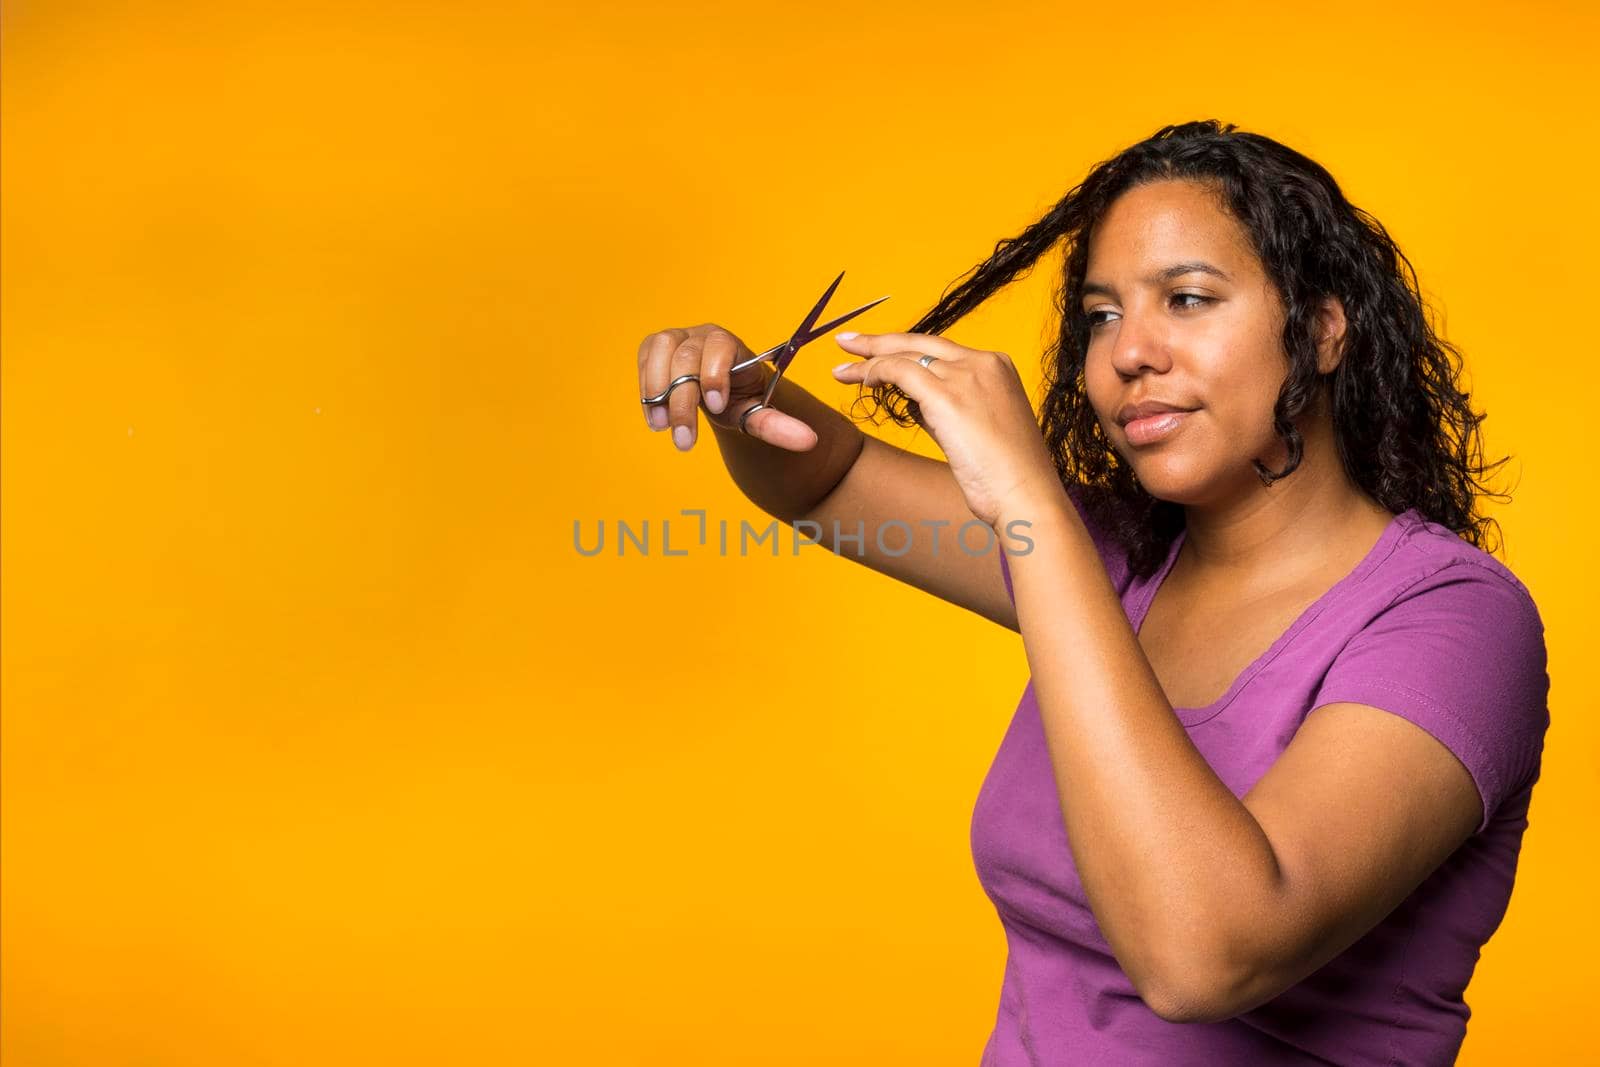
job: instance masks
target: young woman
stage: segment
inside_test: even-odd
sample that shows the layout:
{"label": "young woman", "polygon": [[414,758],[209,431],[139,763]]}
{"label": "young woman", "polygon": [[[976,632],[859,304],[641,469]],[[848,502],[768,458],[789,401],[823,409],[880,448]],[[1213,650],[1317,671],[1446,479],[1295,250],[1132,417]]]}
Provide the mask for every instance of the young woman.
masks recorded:
{"label": "young woman", "polygon": [[[1020,632],[1032,675],[976,801],[971,841],[978,874],[1003,923],[1010,948],[985,1064],[1442,1064],[1454,1062],[1470,1011],[1462,998],[1480,951],[1506,912],[1548,721],[1543,623],[1526,587],[1482,546],[1479,421],[1457,384],[1458,356],[1430,327],[1410,266],[1379,223],[1347,201],[1326,169],[1275,141],[1211,121],[1168,127],[1097,166],[1038,222],[1007,241],[906,334],[838,335],[851,359],[834,374],[934,436],[948,463],[888,447],[785,377],[772,403],[739,425],[772,371],[763,363],[731,380],[727,369],[751,350],[716,325],[653,333],[638,350],[642,397],[694,372],[652,424],[690,448],[703,409],[733,479],[756,505],[786,522],[817,522],[831,547],[866,523],[850,557]],[[1050,352],[1040,417],[1007,355],[959,345],[938,335],[1061,244],[1060,336]],[[1003,553],[956,550],[950,533],[975,517],[994,530]],[[911,550],[891,555],[870,531],[894,519],[913,528]]]}

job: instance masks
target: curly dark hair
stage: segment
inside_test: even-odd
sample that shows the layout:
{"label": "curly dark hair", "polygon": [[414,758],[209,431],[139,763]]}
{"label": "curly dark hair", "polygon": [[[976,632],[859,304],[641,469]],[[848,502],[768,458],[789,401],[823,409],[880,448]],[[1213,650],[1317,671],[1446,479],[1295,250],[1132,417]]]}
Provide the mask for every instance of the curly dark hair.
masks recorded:
{"label": "curly dark hair", "polygon": [[[1182,504],[1157,499],[1143,489],[1104,433],[1085,391],[1084,373],[1090,329],[1080,301],[1092,231],[1116,198],[1133,187],[1163,179],[1190,179],[1214,189],[1246,231],[1287,312],[1282,339],[1290,367],[1274,408],[1274,428],[1289,450],[1287,466],[1277,473],[1252,460],[1265,485],[1292,474],[1303,457],[1303,439],[1293,423],[1313,402],[1322,377],[1317,368],[1317,308],[1328,294],[1342,300],[1346,316],[1344,356],[1331,375],[1331,414],[1340,458],[1349,478],[1394,514],[1412,508],[1481,548],[1493,519],[1474,514],[1479,494],[1509,500],[1477,480],[1511,457],[1484,466],[1478,425],[1483,421],[1457,383],[1462,361],[1458,350],[1435,333],[1411,264],[1378,220],[1348,202],[1326,168],[1275,140],[1212,120],[1170,125],[1099,164],[1042,217],[1017,236],[999,240],[991,257],[961,277],[908,332],[940,334],[1031,268],[1057,241],[1065,241],[1064,272],[1055,297],[1061,320],[1058,338],[1046,354],[1040,424],[1062,483],[1077,486],[1086,511],[1126,549],[1131,571],[1146,577],[1159,567],[1184,521]],[[881,384],[857,398],[869,419],[880,409],[901,426],[922,425],[916,402],[893,385]]]}

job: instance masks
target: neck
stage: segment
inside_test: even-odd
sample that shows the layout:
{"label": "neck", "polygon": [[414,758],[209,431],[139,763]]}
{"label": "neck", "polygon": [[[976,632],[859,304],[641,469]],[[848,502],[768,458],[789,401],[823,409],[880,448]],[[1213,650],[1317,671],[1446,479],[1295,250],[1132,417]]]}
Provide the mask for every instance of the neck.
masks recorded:
{"label": "neck", "polygon": [[[1230,498],[1186,506],[1185,554],[1189,555],[1192,572],[1236,579],[1246,574],[1269,572],[1279,580],[1327,566],[1331,546],[1347,546],[1364,553],[1394,517],[1347,477],[1338,458],[1330,419],[1321,411],[1301,421],[1304,449],[1300,466],[1290,475],[1266,487],[1251,470],[1248,483]],[[1270,470],[1281,470],[1287,461],[1287,448],[1278,440],[1272,454],[1259,458]]]}

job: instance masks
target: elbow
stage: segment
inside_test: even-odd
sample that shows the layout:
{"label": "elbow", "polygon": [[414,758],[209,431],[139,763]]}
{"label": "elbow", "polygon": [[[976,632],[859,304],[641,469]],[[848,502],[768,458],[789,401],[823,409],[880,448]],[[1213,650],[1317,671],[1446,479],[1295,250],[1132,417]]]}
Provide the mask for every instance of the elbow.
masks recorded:
{"label": "elbow", "polygon": [[1165,983],[1139,989],[1140,997],[1155,1015],[1170,1023],[1208,1023],[1221,1021],[1234,1014],[1224,1009],[1215,996],[1215,991],[1195,984]]}
{"label": "elbow", "polygon": [[1154,1014],[1166,1021],[1176,1023],[1215,1023],[1234,1017],[1266,999],[1253,994],[1260,986],[1226,970],[1215,957],[1187,962],[1166,967],[1136,983],[1137,993]]}
{"label": "elbow", "polygon": [[1304,953],[1289,951],[1296,942],[1288,943],[1283,926],[1256,910],[1252,920],[1239,925],[1224,921],[1220,908],[1213,908],[1209,918],[1166,924],[1141,944],[1135,968],[1127,970],[1142,1001],[1162,1020],[1177,1023],[1217,1023],[1244,1014],[1275,998],[1306,974]]}
{"label": "elbow", "polygon": [[1262,972],[1245,974],[1226,973],[1217,968],[1200,968],[1147,983],[1137,988],[1141,998],[1152,1011],[1166,1021],[1178,1023],[1213,1023],[1227,1020],[1250,1011],[1272,999],[1289,987],[1290,983]]}

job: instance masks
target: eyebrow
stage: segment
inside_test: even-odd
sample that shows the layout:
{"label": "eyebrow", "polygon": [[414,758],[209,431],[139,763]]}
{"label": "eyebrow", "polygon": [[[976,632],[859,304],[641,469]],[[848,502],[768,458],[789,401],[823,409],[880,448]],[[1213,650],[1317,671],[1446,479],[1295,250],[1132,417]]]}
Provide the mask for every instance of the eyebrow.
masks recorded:
{"label": "eyebrow", "polygon": [[[1226,282],[1232,282],[1230,276],[1220,269],[1203,261],[1190,261],[1173,264],[1143,279],[1146,285],[1158,285],[1189,273],[1203,273],[1212,275]],[[1084,284],[1081,291],[1081,296],[1096,295],[1117,296],[1115,288],[1106,283],[1089,281]]]}

